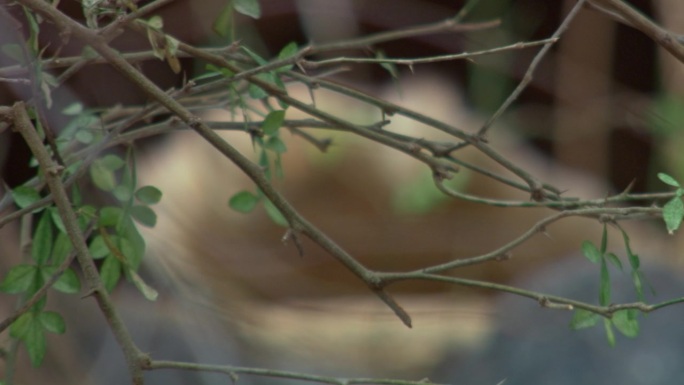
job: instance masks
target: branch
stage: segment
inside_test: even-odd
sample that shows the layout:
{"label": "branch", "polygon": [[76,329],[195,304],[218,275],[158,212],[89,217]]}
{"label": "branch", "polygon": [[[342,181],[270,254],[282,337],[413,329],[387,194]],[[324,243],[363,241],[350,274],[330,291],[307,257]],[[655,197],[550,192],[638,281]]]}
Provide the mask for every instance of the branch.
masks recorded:
{"label": "branch", "polygon": [[[92,47],[114,67],[144,92],[157,101],[178,117],[229,159],[239,168],[262,190],[264,194],[281,212],[287,218],[294,232],[301,231],[318,244],[367,284],[395,313],[406,326],[411,326],[410,316],[391,298],[382,291],[373,272],[365,267],[298,213],[294,208],[269,182],[261,168],[245,157],[181,104],[160,89],[111,48],[102,37],[74,21],[49,4],[39,0],[18,0],[21,4],[25,5],[61,26],[67,27],[74,36]],[[295,99],[283,96],[283,92],[267,83],[251,77],[249,80],[270,92],[279,94],[285,102],[298,108],[302,106],[310,111],[311,107]],[[211,56],[212,61],[230,69],[237,69],[223,58]],[[340,121],[328,115],[314,110],[314,115],[327,121]],[[180,49],[188,49],[189,46],[180,45]],[[432,162],[431,158],[424,156],[424,160]]]}
{"label": "branch", "polygon": [[97,269],[88,249],[85,238],[78,225],[77,218],[60,177],[62,168],[53,161],[33,125],[23,102],[18,102],[13,106],[14,114],[14,127],[21,134],[37,160],[51,192],[56,206],[67,231],[70,240],[75,250],[77,259],[91,291],[124,353],[134,385],[143,384],[143,379],[139,363],[147,358],[135,345],[117,312],[99,276]]}

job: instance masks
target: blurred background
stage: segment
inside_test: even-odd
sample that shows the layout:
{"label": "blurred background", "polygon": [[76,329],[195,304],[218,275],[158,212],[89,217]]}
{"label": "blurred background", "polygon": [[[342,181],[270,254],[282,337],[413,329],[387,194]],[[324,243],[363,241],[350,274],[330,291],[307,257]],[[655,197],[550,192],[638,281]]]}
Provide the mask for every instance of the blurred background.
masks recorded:
{"label": "blurred background", "polygon": [[[675,363],[665,360],[683,346],[675,325],[651,316],[642,319],[645,329],[651,321],[658,325],[635,340],[620,339],[611,350],[600,330],[568,332],[569,311],[529,309],[537,304],[479,290],[435,283],[403,282],[388,289],[414,318],[414,328],[408,331],[358,280],[314,244],[303,239],[303,257],[292,243],[282,243],[284,229],[275,225],[262,209],[245,216],[226,206],[229,196],[253,186],[239,171],[189,131],[141,142],[141,180],[164,191],[157,227],[145,231],[150,258],[142,273],[161,294],[159,302],[149,306],[129,287],[119,287],[114,294],[143,348],[159,358],[273,367],[349,377],[374,375],[457,383],[560,383],[599,383],[624,369],[625,354],[648,351],[662,370],[635,383],[656,384],[675,377]],[[538,68],[531,83],[493,128],[489,138],[496,149],[541,179],[580,198],[601,198],[631,186],[634,193],[666,190],[654,176],[661,171],[683,180],[681,143],[683,66],[645,36],[593,9],[584,8]],[[284,178],[275,183],[297,209],[363,264],[382,271],[405,271],[487,253],[512,241],[552,210],[498,208],[446,199],[433,187],[429,170],[400,154],[346,134],[311,130],[319,139],[331,138],[333,146],[323,155],[296,136],[284,135],[289,151],[283,155]],[[459,60],[398,68],[397,78],[378,65],[351,65],[333,75],[333,79],[474,133],[496,111],[521,80],[539,47]],[[322,44],[444,20],[458,14],[465,1],[374,0],[262,1],[259,20],[235,14],[234,37],[264,57],[274,57],[288,42]],[[587,219],[565,219],[513,250],[513,258],[454,271],[455,276],[513,284],[597,301],[598,270],[578,253],[582,240],[600,241],[601,224]],[[479,30],[418,36],[376,45],[373,49],[391,58],[412,58],[475,51],[550,37],[576,2],[481,0],[463,20],[464,24],[498,20],[500,25]],[[103,340],[101,321],[91,305],[80,299],[56,297],[55,302],[75,313],[68,334],[50,340],[55,368],[43,371],[75,383],[122,383],[124,372],[107,373],[105,368],[125,367],[112,341]],[[77,100],[90,107],[145,104],[148,99],[106,65],[85,67],[54,93],[51,114],[55,128],[66,122],[61,109]],[[657,301],[680,296],[679,235],[667,236],[661,221],[627,224],[634,249],[653,270]],[[226,4],[221,1],[177,1],[160,10],[165,31],[194,46],[226,46],[233,41],[214,34],[211,24]],[[2,178],[10,189],[30,178],[29,152],[17,135],[5,129],[0,135]],[[315,90],[316,107],[361,124],[372,124],[383,117],[377,109],[323,90]],[[530,197],[466,170],[452,181],[454,187],[480,197],[526,200]],[[684,26],[684,4],[675,0],[653,2],[638,0],[629,3],[675,34]],[[140,69],[164,89],[182,84],[183,78],[203,73],[204,64],[183,58],[184,74],[176,75],[160,60],[138,63]],[[4,226],[0,273],[20,259],[15,228]],[[406,119],[390,116],[388,129],[424,137],[446,138]],[[2,106],[30,95],[28,86],[0,82]],[[128,31],[112,42],[121,51],[148,50],[147,41]],[[151,373],[149,379],[161,383],[214,383],[224,377],[185,377]],[[463,151],[463,159],[502,173],[503,169],[474,151]],[[225,134],[232,144],[256,159],[246,134]],[[93,346],[103,346],[88,373],[67,374],[92,356]],[[582,377],[582,361],[575,368],[572,357],[588,359],[602,369]],[[338,56],[375,57],[372,51],[337,51],[314,59]],[[213,109],[204,116],[207,121],[232,120],[231,112]],[[289,92],[301,100],[312,101],[308,90],[293,84]],[[624,256],[620,235],[611,231],[610,249]],[[62,55],[78,55],[82,47],[74,40],[60,50]],[[76,1],[59,5],[73,17],[82,13]],[[548,377],[533,377],[541,368],[558,368]],[[11,310],[12,297],[2,294],[0,303]],[[16,34],[0,31],[1,44]],[[76,352],[69,361],[57,349]],[[536,346],[533,337],[554,343]],[[13,63],[0,54],[2,68]],[[58,36],[44,32],[45,43]],[[304,118],[290,110],[287,119]],[[530,348],[519,350],[531,338]]]}

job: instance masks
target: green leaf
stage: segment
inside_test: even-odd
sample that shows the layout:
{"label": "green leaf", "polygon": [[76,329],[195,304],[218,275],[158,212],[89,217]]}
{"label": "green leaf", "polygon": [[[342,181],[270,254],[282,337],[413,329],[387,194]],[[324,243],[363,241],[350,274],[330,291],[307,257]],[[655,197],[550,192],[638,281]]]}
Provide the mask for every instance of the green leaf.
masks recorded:
{"label": "green leaf", "polygon": [[611,301],[611,291],[610,276],[606,261],[606,259],[601,259],[601,273],[600,282],[599,303],[603,306],[608,306]]}
{"label": "green leaf", "polygon": [[258,0],[233,0],[233,6],[236,11],[242,14],[250,17],[255,19],[259,19],[261,15],[261,11],[260,6]]}
{"label": "green leaf", "polygon": [[576,309],[574,312],[573,317],[570,323],[570,327],[574,330],[578,330],[595,326],[601,317],[601,316],[595,313],[582,309]]}
{"label": "green leaf", "polygon": [[265,147],[270,150],[276,152],[274,153],[280,154],[284,153],[288,150],[284,142],[277,136],[272,136],[270,137],[269,137],[265,144]]}
{"label": "green leaf", "polygon": [[152,205],[158,203],[162,197],[162,193],[159,189],[154,186],[145,186],[138,189],[135,193],[135,197],[141,202],[147,205]]}
{"label": "green leaf", "polygon": [[36,367],[41,364],[45,354],[46,348],[46,344],[44,332],[44,328],[40,319],[40,313],[32,312],[27,312],[18,318],[10,327],[10,335],[15,338],[19,339],[23,341],[29,355],[32,366]]}
{"label": "green leaf", "polygon": [[251,98],[254,99],[264,99],[264,98],[268,97],[268,93],[265,91],[260,87],[254,84],[250,83],[248,87],[248,92]]}
{"label": "green leaf", "polygon": [[127,218],[121,227],[120,234],[120,240],[117,240],[117,246],[124,255],[128,264],[132,269],[137,270],[145,254],[146,245],[144,239],[131,218]]}
{"label": "green leaf", "polygon": [[59,334],[63,334],[66,330],[66,325],[64,320],[60,314],[56,312],[50,311],[39,313],[39,318],[42,325],[44,329],[52,333]]}
{"label": "green leaf", "polygon": [[37,190],[33,188],[28,186],[23,185],[15,188],[11,191],[12,196],[15,203],[19,208],[23,208],[27,207],[32,204],[41,199],[40,195]]}
{"label": "green leaf", "polygon": [[681,187],[680,185],[674,178],[667,174],[663,173],[658,173],[657,175],[660,180],[665,183],[671,186],[676,187]]}
{"label": "green leaf", "polygon": [[98,223],[100,226],[107,227],[114,227],[118,226],[123,216],[123,212],[121,208],[110,206],[100,209],[100,213]]}
{"label": "green leaf", "polygon": [[616,342],[615,340],[615,336],[612,327],[612,323],[609,319],[605,318],[603,318],[606,335],[608,342],[611,347],[614,347]]}
{"label": "green leaf", "polygon": [[72,116],[76,116],[82,113],[84,109],[82,103],[78,102],[73,102],[63,109],[62,112],[65,115]]}
{"label": "green leaf", "polygon": [[52,258],[52,263],[58,265],[62,263],[70,254],[73,250],[73,246],[67,234],[59,232],[57,236],[53,245]]}
{"label": "green leaf", "polygon": [[75,139],[79,142],[83,144],[90,144],[95,138],[94,134],[90,131],[86,129],[83,129],[76,132]]}
{"label": "green leaf", "polygon": [[64,224],[57,208],[57,207],[52,206],[47,209],[50,214],[51,220],[52,218],[52,222],[59,231],[61,233],[62,233],[66,234],[67,232]]}
{"label": "green leaf", "polygon": [[146,284],[142,278],[138,275],[136,271],[129,269],[128,268],[127,273],[133,283],[136,287],[147,300],[151,301],[155,301],[158,297],[158,292],[153,288]]}
{"label": "green leaf", "polygon": [[604,224],[602,233],[602,237],[600,251],[601,255],[605,255],[605,254],[607,250],[608,240],[607,230],[607,226],[608,225]]}
{"label": "green leaf", "polygon": [[281,226],[285,227],[289,227],[289,223],[282,213],[280,211],[270,200],[266,199],[264,202],[264,207],[266,212],[273,222]]}
{"label": "green leaf", "polygon": [[681,225],[682,219],[684,216],[684,205],[680,197],[674,197],[663,206],[663,218],[666,224],[667,230],[671,236],[679,227]]}
{"label": "green leaf", "polygon": [[105,260],[101,268],[100,272],[101,278],[107,291],[111,292],[119,281],[121,277],[121,264],[117,258],[113,255],[109,255]]}
{"label": "green leaf", "polygon": [[602,256],[600,252],[592,242],[588,241],[584,241],[582,244],[582,252],[585,257],[593,263],[597,263],[601,260]]}
{"label": "green leaf", "polygon": [[111,191],[115,198],[121,202],[127,202],[131,199],[132,193],[130,187],[126,186],[122,184],[119,184]]}
{"label": "green leaf", "polygon": [[53,235],[52,220],[49,212],[45,211],[41,216],[33,237],[31,249],[31,254],[34,261],[38,264],[43,264],[47,262],[51,255],[53,240]]}
{"label": "green leaf", "polygon": [[621,270],[623,270],[623,267],[621,262],[618,256],[613,253],[609,253],[605,254],[607,260],[615,266]]}
{"label": "green leaf", "polygon": [[231,2],[226,2],[225,6],[222,8],[217,17],[212,25],[212,28],[216,34],[222,37],[226,37],[230,35],[233,17],[233,6]]}
{"label": "green leaf", "polygon": [[641,271],[637,270],[633,270],[631,275],[632,277],[632,281],[639,300],[643,302],[644,301],[642,275]]}
{"label": "green leaf", "polygon": [[156,30],[161,30],[163,27],[163,20],[161,16],[155,15],[150,18],[147,22],[148,26]]}
{"label": "green leaf", "polygon": [[638,336],[639,332],[639,323],[637,317],[639,312],[635,309],[628,309],[624,310],[618,311],[613,314],[612,321],[613,325],[625,336],[631,338]]}
{"label": "green leaf", "polygon": [[81,286],[79,278],[77,274],[70,268],[67,268],[63,273],[55,283],[54,282],[53,288],[58,291],[69,294],[75,294],[80,292]]}
{"label": "green leaf", "polygon": [[260,198],[248,191],[240,191],[231,197],[228,203],[231,208],[236,211],[244,213],[248,213],[252,211],[256,206]]}
{"label": "green leaf", "polygon": [[[393,63],[386,62],[382,62],[381,61],[380,66],[384,69],[390,74],[392,78],[397,79],[399,75],[399,73],[395,64]],[[386,59],[386,57],[383,51],[377,51],[376,58],[382,60],[382,59]]]}
{"label": "green leaf", "polygon": [[157,221],[157,215],[152,209],[147,206],[139,205],[135,205],[130,208],[130,213],[133,219],[134,219],[139,223],[147,227],[152,228],[156,225]]}
{"label": "green leaf", "polygon": [[275,111],[271,111],[264,119],[261,125],[262,131],[263,129],[264,134],[269,135],[273,135],[277,133],[279,128],[282,126],[285,116],[285,110],[277,110]]}
{"label": "green leaf", "polygon": [[109,154],[99,159],[100,163],[107,169],[112,171],[116,171],[122,168],[126,164],[124,160],[120,157],[112,154]]}
{"label": "green leaf", "polygon": [[39,269],[34,265],[20,264],[12,267],[9,271],[0,285],[0,291],[11,294],[15,294],[24,292],[28,290],[36,279],[39,273]]}
{"label": "green leaf", "polygon": [[93,259],[100,259],[108,256],[111,252],[108,247],[104,239],[101,235],[95,235],[90,242],[89,247],[89,251]]}
{"label": "green leaf", "polygon": [[[298,51],[298,45],[294,42],[289,42],[286,46],[282,48],[278,55],[278,60],[283,60],[287,59],[296,55]],[[277,72],[281,72],[291,70],[294,64],[289,64],[276,69]]]}
{"label": "green leaf", "polygon": [[94,184],[99,188],[105,191],[112,191],[116,186],[116,180],[115,175],[113,171],[107,168],[101,160],[95,160],[90,166],[89,170],[90,172],[90,176]]}

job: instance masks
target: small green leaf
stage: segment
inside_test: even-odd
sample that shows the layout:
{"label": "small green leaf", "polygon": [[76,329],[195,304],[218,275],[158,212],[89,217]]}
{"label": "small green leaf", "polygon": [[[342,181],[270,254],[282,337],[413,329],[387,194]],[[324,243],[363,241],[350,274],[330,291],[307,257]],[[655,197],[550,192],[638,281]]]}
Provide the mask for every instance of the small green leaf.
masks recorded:
{"label": "small green leaf", "polygon": [[667,174],[663,173],[658,173],[657,175],[660,180],[665,183],[671,186],[676,187],[681,187],[680,185],[674,178]]}
{"label": "small green leaf", "polygon": [[36,367],[41,364],[45,354],[46,348],[46,343],[44,333],[44,328],[40,320],[40,313],[31,311],[23,314],[10,326],[10,335],[15,338],[19,339],[23,341],[29,355],[32,366]]}
{"label": "small green leaf", "polygon": [[621,333],[627,337],[632,338],[636,337],[639,333],[639,323],[637,317],[639,312],[635,309],[629,309],[625,310],[621,310],[614,313],[612,319],[613,324]]}
{"label": "small green leaf", "polygon": [[244,213],[248,213],[252,211],[256,206],[259,200],[257,196],[252,193],[248,191],[240,191],[231,197],[228,203],[231,208],[236,211]]}
{"label": "small green leaf", "polygon": [[132,193],[130,187],[122,184],[119,184],[111,191],[115,198],[121,202],[127,202],[131,199]]}
{"label": "small green leaf", "polygon": [[601,317],[601,316],[595,313],[582,309],[576,309],[573,315],[573,317],[570,323],[570,327],[574,330],[578,330],[595,326]]}
{"label": "small green leaf", "polygon": [[121,239],[117,241],[117,245],[126,258],[129,267],[135,270],[137,270],[145,254],[145,250],[146,246],[145,241],[131,218],[127,218],[120,232]]}
{"label": "small green leaf", "polygon": [[632,277],[632,281],[639,300],[643,302],[644,301],[643,288],[643,277],[641,271],[637,270],[633,270],[631,275]]}
{"label": "small green leaf", "polygon": [[607,250],[608,242],[607,226],[608,225],[604,224],[602,233],[602,237],[600,251],[601,255],[605,255],[605,254]]}
{"label": "small green leaf", "polygon": [[235,10],[240,13],[255,19],[259,19],[261,15],[261,11],[260,6],[258,0],[233,0],[233,5]]}
{"label": "small green leaf", "polygon": [[605,255],[608,261],[618,268],[618,269],[623,270],[623,267],[621,262],[618,256],[613,253],[607,253]]}
{"label": "small green leaf", "polygon": [[113,255],[109,255],[104,261],[101,268],[100,272],[101,278],[107,291],[111,292],[119,281],[121,277],[121,264],[117,258]]}
{"label": "small green leaf", "polygon": [[98,225],[105,227],[117,227],[122,218],[123,213],[121,208],[110,206],[108,206],[101,209],[100,210]]}
{"label": "small green leaf", "polygon": [[90,144],[95,138],[94,134],[90,131],[86,129],[83,129],[76,132],[75,139],[79,142],[83,144]]}
{"label": "small green leaf", "polygon": [[268,97],[268,93],[265,91],[260,87],[254,84],[250,83],[248,87],[248,92],[251,98],[254,99],[264,99],[264,98]]}
{"label": "small green leaf", "polygon": [[616,342],[615,340],[615,336],[612,327],[612,323],[609,319],[605,318],[603,318],[606,335],[608,342],[611,347],[614,347]]}
{"label": "small green leaf", "polygon": [[[266,60],[255,52],[248,48],[244,46],[239,47],[259,65],[262,66],[268,64]],[[263,76],[265,74],[259,74]]]}
{"label": "small green leaf", "polygon": [[0,291],[11,294],[15,294],[24,292],[28,290],[36,279],[39,272],[38,268],[34,265],[20,264],[12,267],[9,271],[0,285]]}
{"label": "small green leaf", "polygon": [[12,196],[15,203],[19,208],[23,208],[27,207],[32,204],[41,199],[40,195],[37,190],[33,188],[28,186],[23,185],[15,188],[11,191]]}
{"label": "small green leaf", "polygon": [[52,258],[52,263],[58,265],[62,263],[70,254],[73,250],[73,246],[67,234],[59,232],[57,236],[53,245]]}
{"label": "small green leaf", "polygon": [[42,214],[35,231],[32,242],[31,253],[33,260],[38,264],[43,264],[47,262],[51,255],[53,240],[53,236],[52,219],[50,213],[46,211]]}
{"label": "small green leaf", "polygon": [[90,176],[94,184],[99,188],[105,191],[112,191],[116,186],[116,180],[114,172],[106,167],[101,160],[95,160],[90,166],[89,170],[90,172]]}
{"label": "small green leaf", "polygon": [[610,276],[606,261],[606,259],[601,259],[601,273],[600,282],[599,303],[603,306],[608,306],[611,301],[611,291]]}
{"label": "small green leaf", "polygon": [[52,333],[59,334],[63,334],[66,330],[66,325],[63,318],[59,313],[51,311],[39,313],[39,318],[42,325],[44,329]]}
{"label": "small green leaf", "polygon": [[279,128],[282,126],[285,116],[285,110],[277,110],[275,111],[271,111],[264,119],[261,125],[262,131],[263,129],[264,134],[269,135],[273,135],[277,133]]}
{"label": "small green leaf", "polygon": [[55,283],[53,286],[54,289],[63,293],[71,294],[75,294],[80,292],[81,286],[79,278],[77,274],[70,268],[67,268]]}
{"label": "small green leaf", "polygon": [[120,157],[112,154],[109,154],[100,159],[99,158],[100,163],[107,169],[112,171],[116,171],[122,168],[126,164],[124,160]]}
{"label": "small green leaf", "polygon": [[150,18],[147,22],[148,26],[156,30],[161,30],[163,27],[163,20],[161,16],[155,15]]}
{"label": "small green leaf", "polygon": [[222,8],[217,17],[212,25],[212,28],[216,34],[222,37],[226,37],[230,35],[233,17],[233,6],[231,2],[226,2],[225,6]]}
{"label": "small green leaf", "polygon": [[274,153],[280,154],[284,153],[288,150],[284,142],[277,136],[272,136],[270,137],[269,137],[265,144],[265,147],[270,150],[276,152]]}
{"label": "small green leaf", "polygon": [[[394,63],[384,62],[380,62],[380,66],[384,69],[390,74],[392,78],[397,79],[399,75],[398,69]],[[383,51],[377,51],[376,58],[376,59],[383,60],[381,59],[386,59],[386,57]]]}
{"label": "small green leaf", "polygon": [[57,208],[57,207],[52,206],[47,209],[50,214],[51,220],[52,218],[52,222],[59,231],[61,233],[62,233],[66,234],[67,232],[64,224]]}
{"label": "small green leaf", "polygon": [[63,109],[62,112],[65,115],[72,116],[76,116],[82,113],[84,108],[83,109],[83,104],[79,102],[73,102]]}
{"label": "small green leaf", "polygon": [[264,207],[268,215],[274,223],[284,227],[289,227],[289,223],[282,213],[280,211],[270,200],[266,199],[264,202]]}
{"label": "small green leaf", "polygon": [[671,235],[678,229],[681,224],[682,220],[684,216],[684,205],[680,197],[674,197],[663,206],[663,218],[666,224],[667,230],[670,235]]}
{"label": "small green leaf", "polygon": [[135,192],[135,196],[138,200],[144,204],[148,205],[152,205],[158,203],[162,197],[162,193],[159,189],[154,186],[145,186],[140,188]]}
{"label": "small green leaf", "polygon": [[[294,56],[297,54],[298,48],[297,44],[294,42],[289,42],[286,46],[282,48],[278,55],[278,60],[284,60]],[[293,64],[280,67],[276,70],[278,72],[287,71],[293,68]]]}
{"label": "small green leaf", "polygon": [[100,259],[108,256],[111,252],[108,247],[104,239],[101,235],[95,235],[90,242],[89,247],[89,251],[93,259]]}
{"label": "small green leaf", "polygon": [[146,284],[144,281],[134,270],[128,269],[127,273],[129,277],[138,290],[142,293],[145,298],[150,301],[155,301],[158,297],[158,292],[153,288]]}
{"label": "small green leaf", "polygon": [[134,219],[139,223],[147,227],[152,228],[156,225],[157,221],[157,215],[152,209],[147,206],[139,205],[135,205],[130,208],[130,213],[133,219]]}
{"label": "small green leaf", "polygon": [[592,242],[588,241],[584,241],[582,244],[582,252],[585,257],[593,263],[598,263],[601,259],[602,256],[600,252]]}

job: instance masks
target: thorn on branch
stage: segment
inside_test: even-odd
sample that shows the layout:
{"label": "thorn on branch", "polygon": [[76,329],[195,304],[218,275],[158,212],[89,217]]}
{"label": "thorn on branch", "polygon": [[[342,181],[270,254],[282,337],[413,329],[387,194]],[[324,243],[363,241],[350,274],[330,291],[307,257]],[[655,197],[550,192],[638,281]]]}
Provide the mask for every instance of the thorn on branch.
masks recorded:
{"label": "thorn on branch", "polygon": [[288,230],[287,230],[282,238],[282,241],[285,245],[291,239],[292,239],[298,251],[299,256],[302,257],[304,256],[304,251],[303,246],[299,237],[298,236],[298,232],[292,228],[288,228]]}

